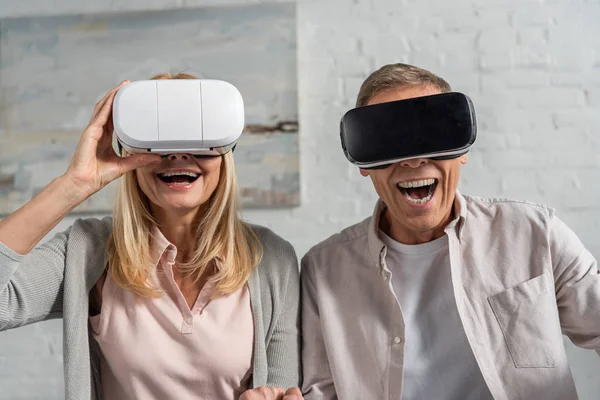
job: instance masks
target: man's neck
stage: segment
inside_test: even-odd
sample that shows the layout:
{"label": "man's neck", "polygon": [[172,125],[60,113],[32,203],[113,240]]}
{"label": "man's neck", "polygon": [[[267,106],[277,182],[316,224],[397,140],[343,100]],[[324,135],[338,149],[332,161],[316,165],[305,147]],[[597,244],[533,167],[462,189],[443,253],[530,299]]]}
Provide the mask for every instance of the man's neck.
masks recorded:
{"label": "man's neck", "polygon": [[383,211],[379,225],[379,228],[387,235],[397,242],[408,245],[416,245],[431,242],[445,235],[445,229],[448,224],[454,220],[456,212],[453,205],[439,225],[432,229],[421,231],[415,231],[410,229],[398,221],[394,221],[393,217],[387,208]]}

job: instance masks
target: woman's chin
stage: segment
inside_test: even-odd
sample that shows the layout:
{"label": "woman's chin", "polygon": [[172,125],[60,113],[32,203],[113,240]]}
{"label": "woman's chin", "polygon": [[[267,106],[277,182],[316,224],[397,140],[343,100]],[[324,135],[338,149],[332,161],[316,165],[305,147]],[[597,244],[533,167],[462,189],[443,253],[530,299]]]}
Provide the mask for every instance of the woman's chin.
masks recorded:
{"label": "woman's chin", "polygon": [[154,204],[163,212],[172,213],[185,213],[194,212],[198,210],[202,204],[197,202],[197,198],[193,199],[180,199],[166,198],[161,200],[158,204]]}

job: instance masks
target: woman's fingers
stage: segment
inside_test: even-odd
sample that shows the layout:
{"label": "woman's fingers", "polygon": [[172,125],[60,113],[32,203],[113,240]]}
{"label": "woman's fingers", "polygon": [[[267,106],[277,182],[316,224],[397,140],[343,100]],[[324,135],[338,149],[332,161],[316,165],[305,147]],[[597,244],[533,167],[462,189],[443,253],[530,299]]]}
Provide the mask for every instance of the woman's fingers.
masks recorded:
{"label": "woman's fingers", "polygon": [[119,177],[128,172],[155,162],[161,162],[161,157],[156,154],[136,154],[120,158],[118,162],[119,162],[120,166]]}
{"label": "woman's fingers", "polygon": [[106,102],[106,101],[111,94],[112,92],[117,90],[123,85],[129,82],[127,79],[120,84],[106,93],[104,97],[95,104],[90,121],[90,122],[95,118],[99,111]]}
{"label": "woman's fingers", "polygon": [[103,128],[107,122],[112,111],[113,100],[116,93],[121,87],[127,83],[127,80],[115,88],[110,91],[104,99],[100,107],[92,118],[90,125],[98,128]]}
{"label": "woman's fingers", "polygon": [[302,393],[299,388],[289,388],[285,393],[283,400],[303,400],[303,396]]}
{"label": "woman's fingers", "polygon": [[262,386],[257,388],[249,390],[243,393],[239,398],[239,400],[282,400],[284,393],[284,389],[280,387],[270,387]]}

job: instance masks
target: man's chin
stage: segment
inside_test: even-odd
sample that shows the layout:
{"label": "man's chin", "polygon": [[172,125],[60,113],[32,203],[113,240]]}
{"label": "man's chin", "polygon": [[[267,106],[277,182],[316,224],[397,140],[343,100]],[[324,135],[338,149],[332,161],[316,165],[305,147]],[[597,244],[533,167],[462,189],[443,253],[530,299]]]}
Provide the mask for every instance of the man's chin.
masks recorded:
{"label": "man's chin", "polygon": [[419,215],[414,215],[405,217],[403,225],[411,231],[417,234],[429,232],[438,228],[441,224],[441,220],[435,216],[433,212],[430,212]]}

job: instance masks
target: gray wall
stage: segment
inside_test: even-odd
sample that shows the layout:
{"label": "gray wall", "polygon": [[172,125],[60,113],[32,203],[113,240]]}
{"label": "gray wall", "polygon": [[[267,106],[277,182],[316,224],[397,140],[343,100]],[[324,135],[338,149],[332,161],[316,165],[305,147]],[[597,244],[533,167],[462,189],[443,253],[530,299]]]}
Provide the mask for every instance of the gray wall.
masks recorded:
{"label": "gray wall", "polygon": [[[430,69],[448,79],[455,89],[469,93],[477,106],[480,124],[480,138],[463,171],[461,188],[464,193],[491,196],[501,195],[551,204],[596,256],[600,256],[600,187],[597,183],[600,170],[600,33],[600,5],[595,1],[574,0],[568,3],[551,0],[376,0],[301,0],[298,5],[298,63],[302,205],[296,209],[246,212],[248,219],[268,226],[291,241],[300,256],[312,245],[347,225],[358,221],[370,214],[376,197],[370,183],[345,161],[340,149],[338,131],[339,117],[352,105],[360,83],[374,67],[388,62],[405,61]],[[51,322],[0,334],[0,399],[61,398],[60,323]],[[109,2],[65,0],[35,0],[28,1],[0,0],[0,18],[30,15],[190,7],[231,3],[211,0],[114,0]],[[600,361],[596,355],[576,348],[566,342],[581,400],[600,399]],[[66,218],[57,229],[67,227],[73,218]],[[236,1],[245,4],[262,1]]]}

